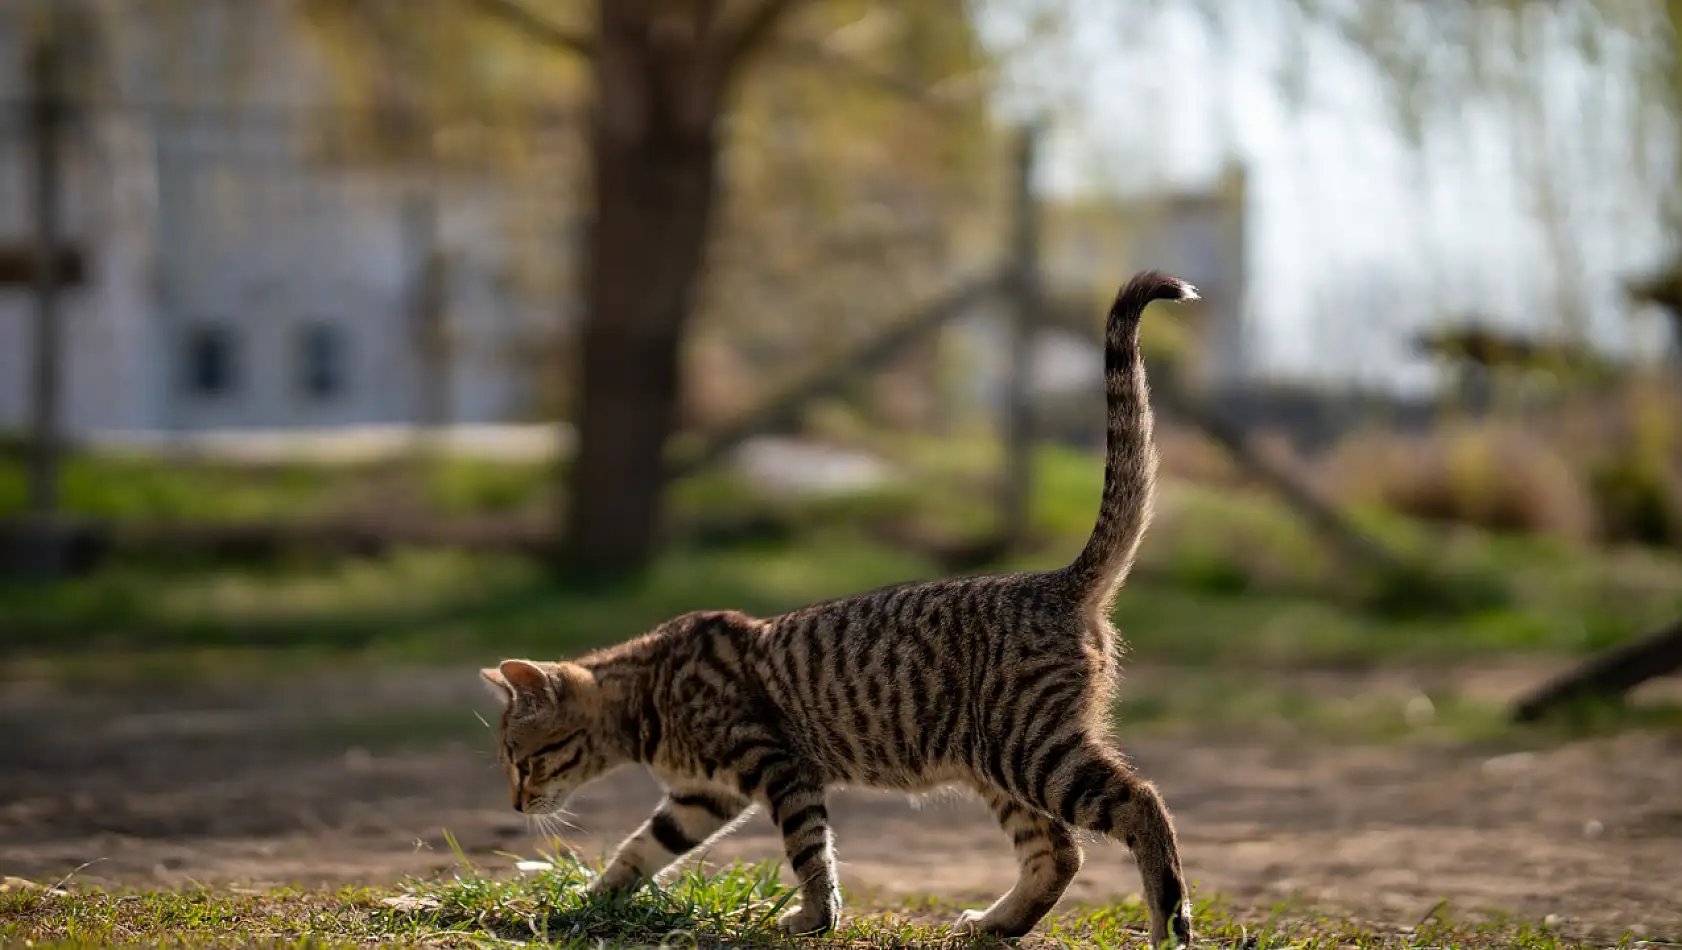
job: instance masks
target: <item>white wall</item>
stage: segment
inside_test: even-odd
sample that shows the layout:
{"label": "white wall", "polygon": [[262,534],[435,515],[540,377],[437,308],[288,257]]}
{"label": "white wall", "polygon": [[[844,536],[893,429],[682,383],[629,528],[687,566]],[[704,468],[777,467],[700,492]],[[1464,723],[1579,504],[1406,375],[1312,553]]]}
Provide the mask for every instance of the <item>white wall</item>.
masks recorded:
{"label": "white wall", "polygon": [[[186,30],[161,36],[125,6],[115,6],[101,45],[105,101],[83,135],[84,153],[69,181],[68,231],[91,245],[92,285],[65,297],[65,422],[71,432],[118,429],[287,428],[409,422],[418,415],[417,374],[409,321],[412,246],[403,224],[404,203],[418,186],[440,195],[440,239],[455,258],[449,308],[458,338],[451,415],[462,422],[500,421],[516,413],[530,385],[514,376],[504,356],[510,339],[556,323],[561,308],[552,301],[513,294],[498,279],[511,249],[505,211],[519,206],[519,188],[486,179],[423,183],[394,170],[324,168],[305,150],[306,110],[323,104],[308,53],[283,12],[291,0],[269,0],[256,19],[229,16],[225,3],[207,3]],[[0,291],[0,427],[20,425],[28,418],[32,307],[25,291]],[[0,113],[0,240],[28,235],[27,131],[17,116]],[[206,398],[184,386],[187,337],[202,322],[225,327],[236,347],[235,386],[226,394]],[[344,342],[345,389],[324,400],[301,391],[299,358],[302,328],[316,320],[334,325]],[[0,102],[22,96],[20,35],[0,8]],[[230,49],[240,56],[237,89],[226,81]],[[214,104],[219,111],[181,110],[182,103]],[[113,102],[171,106],[165,109],[116,107]],[[259,104],[239,120],[239,104]]]}

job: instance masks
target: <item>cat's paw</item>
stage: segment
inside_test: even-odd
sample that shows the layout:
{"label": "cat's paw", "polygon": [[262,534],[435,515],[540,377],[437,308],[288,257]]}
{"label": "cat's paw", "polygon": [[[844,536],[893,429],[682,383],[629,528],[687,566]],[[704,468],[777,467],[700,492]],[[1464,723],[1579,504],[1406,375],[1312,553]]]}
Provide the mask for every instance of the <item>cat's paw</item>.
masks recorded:
{"label": "cat's paw", "polygon": [[1169,947],[1179,950],[1192,946],[1193,941],[1190,916],[1182,909],[1163,925],[1151,927],[1151,946],[1156,948]]}
{"label": "cat's paw", "polygon": [[778,927],[784,934],[792,936],[815,934],[825,932],[833,928],[837,916],[834,910],[815,904],[795,906],[783,913],[778,919]]}
{"label": "cat's paw", "polygon": [[628,893],[637,889],[641,882],[641,876],[616,872],[611,868],[593,878],[585,888],[586,896],[597,901]]}
{"label": "cat's paw", "polygon": [[951,926],[951,931],[958,936],[972,936],[984,934],[986,930],[982,924],[986,912],[975,910],[964,910]]}
{"label": "cat's paw", "polygon": [[987,911],[975,910],[964,910],[950,928],[956,936],[986,936],[1002,938],[1016,938],[1026,935],[1037,922],[1039,918],[1025,918],[1018,914],[999,913],[990,907]]}

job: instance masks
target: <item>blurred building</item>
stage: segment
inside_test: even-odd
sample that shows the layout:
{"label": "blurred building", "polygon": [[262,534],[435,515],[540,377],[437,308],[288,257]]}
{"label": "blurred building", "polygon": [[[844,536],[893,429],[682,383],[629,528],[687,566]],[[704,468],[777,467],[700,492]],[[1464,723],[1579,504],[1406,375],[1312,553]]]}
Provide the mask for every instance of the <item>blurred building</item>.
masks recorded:
{"label": "blurred building", "polygon": [[[1245,177],[1242,168],[1233,167],[1206,188],[1145,194],[1118,201],[1110,198],[1052,200],[1044,205],[1042,276],[1048,311],[1029,360],[1030,387],[1050,433],[1080,441],[1101,437],[1103,429],[1102,313],[1120,282],[1137,271],[1154,267],[1182,277],[1197,285],[1202,301],[1176,310],[1171,321],[1148,327],[1147,339],[1174,339],[1172,368],[1159,360],[1151,367],[1154,375],[1176,373],[1181,381],[1214,393],[1248,390],[1255,369],[1246,344],[1245,303],[1247,280]],[[990,301],[961,324],[976,356],[975,373],[964,381],[973,396],[995,409],[1003,405],[1008,378],[1010,338],[1009,312],[1004,301]]]}
{"label": "blurred building", "polygon": [[1120,202],[1091,206],[1051,205],[1047,224],[1046,277],[1053,292],[1077,293],[1094,289],[1107,299],[1117,282],[1139,269],[1156,268],[1186,279],[1198,288],[1201,300],[1195,308],[1181,309],[1173,322],[1184,329],[1183,370],[1199,385],[1217,391],[1243,387],[1253,377],[1253,346],[1246,346],[1245,305],[1247,291],[1246,174],[1242,166],[1233,165],[1206,188],[1143,194]]}
{"label": "blurred building", "polygon": [[[538,367],[524,357],[552,337],[564,310],[555,292],[518,280],[518,254],[534,252],[533,239],[508,227],[512,209],[531,202],[524,183],[483,172],[340,161],[333,136],[336,105],[323,81],[324,64],[287,0],[247,0],[241,3],[172,4],[169,15],[151,16],[145,4],[90,4],[77,24],[67,73],[77,110],[66,138],[64,229],[89,260],[86,281],[65,295],[64,413],[69,432],[336,426],[417,421],[428,410],[462,423],[519,417],[532,401]],[[32,236],[28,58],[36,3],[0,3],[0,243],[19,244]],[[28,418],[32,303],[27,287],[0,287],[0,427],[17,426]],[[535,249],[553,271],[566,236],[553,233]],[[428,260],[442,260],[435,300],[427,301]],[[447,373],[428,370],[439,346],[447,353]]]}

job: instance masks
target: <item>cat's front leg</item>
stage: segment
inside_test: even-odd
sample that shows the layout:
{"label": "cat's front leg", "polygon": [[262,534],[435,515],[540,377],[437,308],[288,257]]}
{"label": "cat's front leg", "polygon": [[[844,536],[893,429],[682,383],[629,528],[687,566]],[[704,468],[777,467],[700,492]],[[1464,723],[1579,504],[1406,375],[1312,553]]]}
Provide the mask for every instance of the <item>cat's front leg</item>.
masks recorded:
{"label": "cat's front leg", "polygon": [[702,844],[726,832],[745,815],[750,804],[748,799],[734,792],[711,787],[674,787],[658,806],[650,819],[620,845],[606,868],[587,889],[593,895],[633,890]]}
{"label": "cat's front leg", "polygon": [[836,874],[832,835],[826,808],[824,789],[820,783],[807,781],[791,770],[787,775],[769,778],[765,786],[773,818],[781,830],[790,866],[799,884],[801,903],[779,917],[779,926],[787,934],[814,934],[831,930],[839,919],[842,903]]}

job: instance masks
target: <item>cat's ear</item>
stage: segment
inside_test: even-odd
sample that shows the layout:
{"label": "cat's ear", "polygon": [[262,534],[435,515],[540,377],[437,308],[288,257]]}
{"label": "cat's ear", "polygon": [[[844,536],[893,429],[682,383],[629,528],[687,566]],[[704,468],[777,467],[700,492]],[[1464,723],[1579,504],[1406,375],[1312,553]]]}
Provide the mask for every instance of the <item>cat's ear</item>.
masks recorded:
{"label": "cat's ear", "polygon": [[509,687],[515,699],[522,705],[552,705],[557,701],[556,685],[549,672],[533,662],[522,660],[512,659],[501,662],[498,672]]}
{"label": "cat's ear", "polygon": [[511,705],[514,699],[513,689],[498,668],[486,668],[479,671],[482,679],[491,693],[497,697],[505,707]]}

